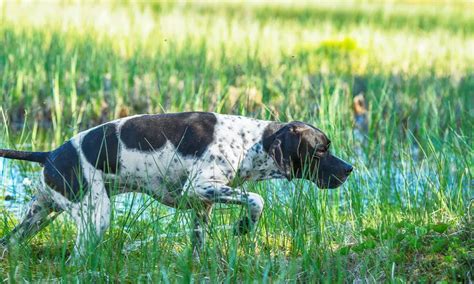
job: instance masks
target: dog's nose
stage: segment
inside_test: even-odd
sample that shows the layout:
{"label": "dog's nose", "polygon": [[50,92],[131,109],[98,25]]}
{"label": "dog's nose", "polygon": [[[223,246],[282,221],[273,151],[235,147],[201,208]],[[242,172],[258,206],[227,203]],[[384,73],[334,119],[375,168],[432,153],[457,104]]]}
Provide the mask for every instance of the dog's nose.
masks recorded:
{"label": "dog's nose", "polygon": [[353,166],[351,165],[349,165],[346,169],[346,174],[350,174],[353,170]]}

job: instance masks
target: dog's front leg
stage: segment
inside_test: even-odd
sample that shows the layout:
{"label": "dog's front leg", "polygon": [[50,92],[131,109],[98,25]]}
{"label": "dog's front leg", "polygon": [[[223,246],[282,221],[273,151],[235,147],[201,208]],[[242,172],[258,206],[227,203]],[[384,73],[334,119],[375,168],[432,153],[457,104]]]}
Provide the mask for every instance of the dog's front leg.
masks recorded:
{"label": "dog's front leg", "polygon": [[203,199],[210,202],[229,204],[237,204],[243,206],[248,210],[248,214],[239,221],[234,228],[234,235],[241,235],[246,234],[252,230],[259,219],[264,207],[264,202],[261,196],[252,192],[246,192],[240,189],[235,189],[231,187],[214,183],[207,183],[196,188],[196,193]]}
{"label": "dog's front leg", "polygon": [[196,206],[194,219],[192,240],[193,250],[193,255],[197,258],[199,258],[201,252],[205,244],[205,241],[207,226],[209,222],[210,215],[212,211],[212,204],[208,203],[203,203],[202,206]]}

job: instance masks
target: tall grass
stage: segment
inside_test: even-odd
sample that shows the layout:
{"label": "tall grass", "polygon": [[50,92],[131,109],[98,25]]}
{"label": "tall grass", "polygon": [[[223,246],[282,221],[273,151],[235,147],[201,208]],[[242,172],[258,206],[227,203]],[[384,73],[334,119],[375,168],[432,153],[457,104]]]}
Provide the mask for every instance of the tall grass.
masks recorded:
{"label": "tall grass", "polygon": [[[380,4],[321,6],[276,6],[232,4],[213,6],[203,4],[103,5],[37,5],[26,10],[22,4],[4,3],[0,31],[0,71],[2,126],[0,141],[4,147],[44,150],[57,146],[79,131],[107,120],[137,113],[200,110],[239,114],[265,119],[307,121],[324,130],[331,138],[336,154],[355,164],[355,173],[341,189],[329,191],[301,181],[275,181],[246,184],[246,189],[261,194],[266,202],[266,208],[256,231],[247,237],[234,237],[227,225],[234,223],[244,211],[234,206],[218,206],[213,214],[207,244],[199,263],[193,259],[189,237],[192,213],[167,209],[146,196],[130,195],[116,199],[112,225],[104,240],[83,265],[66,264],[76,230],[66,216],[62,216],[39,235],[10,253],[0,264],[0,277],[19,281],[158,281],[162,282],[219,281],[231,282],[250,281],[277,282],[445,280],[465,281],[472,278],[472,167],[474,63],[473,17],[468,3],[453,5],[442,11],[427,5],[395,5],[393,11]],[[8,162],[0,171],[1,179],[10,183],[0,187],[5,196],[22,187],[19,177],[35,178],[39,168],[26,163]],[[363,139],[353,133],[353,95],[363,93],[369,105],[368,130]],[[3,217],[0,223],[0,236],[8,231],[18,222],[17,217],[0,206]],[[34,182],[27,190],[29,197],[38,184]]]}

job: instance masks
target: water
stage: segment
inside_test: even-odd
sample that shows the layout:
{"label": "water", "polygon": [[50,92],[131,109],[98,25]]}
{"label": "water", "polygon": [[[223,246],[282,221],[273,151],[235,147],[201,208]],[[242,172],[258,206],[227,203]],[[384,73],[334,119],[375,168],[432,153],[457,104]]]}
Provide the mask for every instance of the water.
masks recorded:
{"label": "water", "polygon": [[0,200],[0,206],[8,211],[13,213],[17,217],[22,215],[27,208],[25,205],[30,201],[32,196],[30,193],[33,186],[33,181],[38,174],[32,173],[30,177],[23,177],[18,167],[12,166],[10,164],[11,162],[6,159],[0,159],[0,196],[2,197]]}
{"label": "water", "polygon": [[[443,173],[437,172],[431,161],[419,157],[419,150],[415,145],[410,148],[412,160],[402,159],[398,161],[393,161],[389,164],[383,161],[376,166],[369,162],[361,150],[348,161],[355,166],[355,170],[347,182],[338,190],[357,190],[357,194],[363,194],[362,206],[367,207],[371,202],[386,201],[404,204],[408,202],[421,204],[428,198],[434,198],[436,192],[432,190],[441,188],[440,177]],[[17,218],[21,217],[28,208],[28,204],[34,195],[37,188],[41,186],[40,182],[41,168],[35,165],[26,167],[17,161],[5,159],[0,159],[0,210],[4,209]],[[139,219],[150,217],[146,207],[154,204],[160,204],[146,195],[129,193],[114,196],[113,201],[115,214],[119,215],[128,214],[140,214]],[[290,203],[289,196],[295,196],[292,194],[288,194],[288,190],[293,191],[302,189],[291,182],[273,180],[264,185],[270,190],[275,191],[276,195],[266,194],[268,206],[277,202]],[[456,167],[455,159],[448,165],[449,175],[446,179],[448,188],[442,189],[448,193],[457,189],[460,181],[455,178],[463,170]],[[472,183],[464,179],[461,184],[463,196],[472,197]],[[346,203],[351,201],[341,194],[341,199],[336,206],[347,208]],[[301,187],[305,190],[315,190],[315,186],[308,182]],[[175,210],[167,207],[163,210],[171,215]],[[273,200],[272,196],[276,196],[278,200]]]}

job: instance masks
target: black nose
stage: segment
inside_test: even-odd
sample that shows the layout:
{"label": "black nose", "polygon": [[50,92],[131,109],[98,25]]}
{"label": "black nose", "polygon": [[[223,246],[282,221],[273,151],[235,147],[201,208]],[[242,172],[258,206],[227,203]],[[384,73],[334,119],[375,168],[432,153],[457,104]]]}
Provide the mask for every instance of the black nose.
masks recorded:
{"label": "black nose", "polygon": [[349,165],[346,169],[346,174],[350,174],[353,170],[353,166]]}

